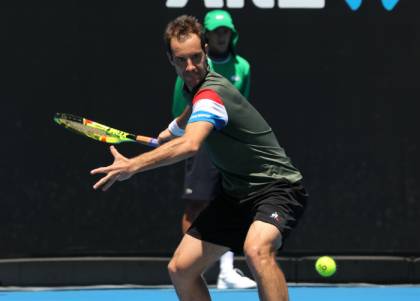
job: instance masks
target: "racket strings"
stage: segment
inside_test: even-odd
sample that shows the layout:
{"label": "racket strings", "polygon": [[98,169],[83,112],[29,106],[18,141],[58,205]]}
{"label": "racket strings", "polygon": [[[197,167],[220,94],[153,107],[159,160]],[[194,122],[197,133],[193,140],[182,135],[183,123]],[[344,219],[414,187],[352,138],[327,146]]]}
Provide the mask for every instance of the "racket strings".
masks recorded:
{"label": "racket strings", "polygon": [[109,136],[107,132],[104,130],[87,126],[77,122],[69,121],[62,121],[63,125],[65,125],[68,129],[72,129],[79,132],[86,134],[84,135],[93,136]]}
{"label": "racket strings", "polygon": [[113,144],[118,144],[122,142],[136,142],[136,136],[119,130],[115,129],[109,127],[75,115],[60,113],[56,113],[54,120],[57,123],[74,132],[102,142]]}

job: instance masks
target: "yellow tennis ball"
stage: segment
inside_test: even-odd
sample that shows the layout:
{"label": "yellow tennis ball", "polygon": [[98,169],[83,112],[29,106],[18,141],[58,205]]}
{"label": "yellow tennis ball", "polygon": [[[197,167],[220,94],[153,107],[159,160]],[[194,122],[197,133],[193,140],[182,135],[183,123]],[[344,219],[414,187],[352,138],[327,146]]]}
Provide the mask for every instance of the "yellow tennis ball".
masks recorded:
{"label": "yellow tennis ball", "polygon": [[335,274],[336,270],[336,264],[333,258],[328,256],[323,256],[318,258],[315,264],[315,268],[318,273],[322,276],[325,277],[329,277]]}

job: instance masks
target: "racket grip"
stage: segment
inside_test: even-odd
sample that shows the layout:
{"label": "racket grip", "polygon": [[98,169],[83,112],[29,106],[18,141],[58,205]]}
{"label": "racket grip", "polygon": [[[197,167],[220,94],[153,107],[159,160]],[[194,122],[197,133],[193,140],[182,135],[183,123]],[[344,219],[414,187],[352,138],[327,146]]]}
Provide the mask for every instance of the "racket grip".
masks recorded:
{"label": "racket grip", "polygon": [[154,147],[158,147],[159,145],[158,140],[155,138],[151,138],[148,144],[149,146]]}
{"label": "racket grip", "polygon": [[159,145],[158,140],[155,138],[150,137],[146,136],[137,135],[135,138],[136,141],[142,144],[152,147],[158,147]]}

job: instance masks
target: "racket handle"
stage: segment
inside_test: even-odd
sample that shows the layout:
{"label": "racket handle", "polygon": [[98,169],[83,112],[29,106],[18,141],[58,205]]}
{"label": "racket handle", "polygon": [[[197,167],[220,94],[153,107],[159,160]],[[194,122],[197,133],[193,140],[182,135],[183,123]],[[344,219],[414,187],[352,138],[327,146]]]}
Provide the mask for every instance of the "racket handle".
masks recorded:
{"label": "racket handle", "polygon": [[148,145],[152,147],[158,147],[159,145],[158,140],[155,138],[151,138],[151,140],[150,140]]}
{"label": "racket handle", "polygon": [[144,144],[151,147],[158,147],[159,145],[158,140],[155,138],[153,138],[145,136],[138,135],[137,137],[136,135],[136,141],[140,143]]}

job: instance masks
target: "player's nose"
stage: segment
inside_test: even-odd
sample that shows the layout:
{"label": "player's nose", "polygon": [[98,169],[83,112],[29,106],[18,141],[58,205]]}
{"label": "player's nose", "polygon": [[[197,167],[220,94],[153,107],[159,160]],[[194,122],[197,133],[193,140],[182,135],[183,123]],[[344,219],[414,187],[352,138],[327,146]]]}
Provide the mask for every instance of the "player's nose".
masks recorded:
{"label": "player's nose", "polygon": [[190,58],[187,59],[186,70],[188,72],[193,71],[195,70],[195,66]]}

